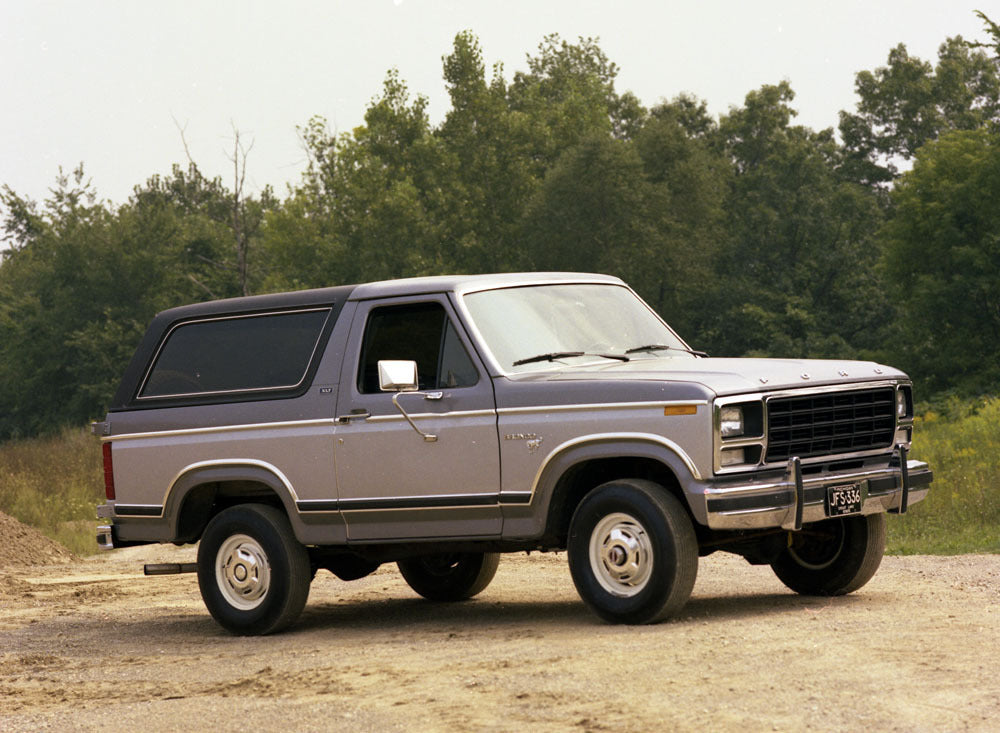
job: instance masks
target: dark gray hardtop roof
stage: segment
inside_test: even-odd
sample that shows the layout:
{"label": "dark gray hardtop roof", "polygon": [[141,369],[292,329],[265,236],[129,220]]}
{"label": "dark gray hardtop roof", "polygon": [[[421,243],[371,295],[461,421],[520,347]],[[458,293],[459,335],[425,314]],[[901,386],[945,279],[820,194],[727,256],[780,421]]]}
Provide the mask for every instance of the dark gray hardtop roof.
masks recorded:
{"label": "dark gray hardtop roof", "polygon": [[199,318],[338,304],[348,300],[365,300],[375,298],[404,296],[424,293],[461,292],[553,282],[598,282],[621,283],[620,279],[613,276],[583,273],[548,272],[474,275],[451,275],[407,278],[366,283],[217,300],[180,306],[159,312],[151,324],[169,324]]}
{"label": "dark gray hardtop roof", "polygon": [[132,402],[149,365],[165,335],[176,324],[204,319],[310,308],[331,307],[334,322],[347,301],[447,292],[463,293],[498,288],[557,282],[596,282],[621,284],[621,280],[607,275],[545,272],[480,275],[432,276],[375,282],[359,285],[348,285],[210,301],[174,307],[160,312],[153,318],[127,368],[111,405],[111,409],[125,409]]}
{"label": "dark gray hardtop roof", "polygon": [[171,308],[158,313],[150,325],[161,324],[166,325],[194,319],[224,315],[233,315],[302,308],[327,306],[346,302],[356,285],[341,286],[225,299],[197,303]]}

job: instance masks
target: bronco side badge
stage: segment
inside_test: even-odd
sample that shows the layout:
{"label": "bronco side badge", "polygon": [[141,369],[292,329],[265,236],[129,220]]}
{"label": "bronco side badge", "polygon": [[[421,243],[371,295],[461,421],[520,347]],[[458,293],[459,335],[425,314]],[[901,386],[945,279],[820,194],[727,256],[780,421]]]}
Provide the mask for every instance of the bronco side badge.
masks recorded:
{"label": "bronco side badge", "polygon": [[509,433],[504,435],[504,440],[524,440],[530,453],[535,453],[539,448],[544,438],[534,433]]}

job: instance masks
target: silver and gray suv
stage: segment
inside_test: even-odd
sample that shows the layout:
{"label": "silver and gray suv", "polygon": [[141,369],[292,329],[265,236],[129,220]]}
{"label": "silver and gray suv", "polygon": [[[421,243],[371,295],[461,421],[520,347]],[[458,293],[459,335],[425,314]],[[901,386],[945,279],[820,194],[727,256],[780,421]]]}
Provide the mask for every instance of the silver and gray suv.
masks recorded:
{"label": "silver and gray suv", "polygon": [[719,550],[738,553],[754,564],[769,564],[788,587],[803,594],[838,595],[858,589],[873,576],[884,552],[886,513],[900,513],[926,496],[933,476],[925,463],[908,459],[914,422],[910,379],[897,369],[869,362],[710,358],[692,349],[621,280],[590,274],[534,273],[421,278],[209,302],[166,310],[153,320],[127,369],[105,421],[94,425],[103,442],[107,502],[98,511],[108,521],[97,537],[105,549],[143,543],[200,543],[194,567],[154,566],[149,571],[196,570],[205,606],[222,627],[241,635],[274,632],[294,622],[305,604],[311,579],[321,567],[351,581],[393,561],[414,591],[436,602],[468,599],[488,586],[502,552],[567,550],[570,573],[582,598],[600,617],[613,622],[650,623],[677,613],[691,594],[700,556]]}

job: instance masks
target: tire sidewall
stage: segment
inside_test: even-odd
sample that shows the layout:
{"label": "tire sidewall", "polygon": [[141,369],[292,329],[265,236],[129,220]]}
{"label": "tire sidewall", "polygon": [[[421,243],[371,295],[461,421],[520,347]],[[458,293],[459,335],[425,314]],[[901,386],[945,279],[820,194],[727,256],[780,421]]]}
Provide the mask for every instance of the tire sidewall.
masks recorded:
{"label": "tire sidewall", "polygon": [[[661,504],[674,503],[686,520],[686,514],[676,499],[654,484],[649,485],[664,493],[655,499],[643,482],[631,482],[612,482],[596,488],[580,503],[572,519],[567,544],[572,578],[581,597],[598,615],[608,621],[620,623],[644,623],[659,620],[665,607],[670,603],[679,583],[687,584],[689,579],[678,577],[679,551],[678,541],[694,543],[693,528],[673,526],[675,518],[665,513]],[[591,534],[603,517],[619,512],[629,515],[637,521],[649,538],[652,550],[651,576],[643,589],[631,596],[618,596],[608,592],[595,576],[590,559]],[[681,606],[691,592],[689,588],[682,592]]]}
{"label": "tire sidewall", "polygon": [[774,572],[785,585],[801,594],[829,596],[846,594],[862,586],[873,576],[879,565],[884,551],[885,523],[884,514],[858,515],[830,521],[839,522],[840,540],[840,551],[821,567],[810,567],[802,563],[791,548],[785,550],[772,565]]}
{"label": "tire sidewall", "polygon": [[[294,587],[300,579],[305,548],[298,544],[290,545],[288,536],[291,532],[287,519],[280,511],[265,505],[253,504],[233,507],[220,513],[210,522],[202,536],[198,551],[198,582],[205,605],[215,620],[228,631],[237,634],[264,634],[278,630],[295,618],[297,610],[290,620],[291,607],[298,602],[299,589]],[[270,582],[266,593],[256,607],[246,610],[233,606],[219,587],[216,572],[217,555],[221,547],[229,537],[239,534],[247,535],[259,543],[266,556],[270,569]]]}

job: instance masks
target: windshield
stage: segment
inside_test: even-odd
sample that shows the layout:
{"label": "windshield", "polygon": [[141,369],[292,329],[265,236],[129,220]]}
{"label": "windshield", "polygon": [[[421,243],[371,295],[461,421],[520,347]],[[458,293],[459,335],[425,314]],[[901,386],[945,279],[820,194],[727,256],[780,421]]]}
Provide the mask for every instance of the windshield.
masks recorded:
{"label": "windshield", "polygon": [[552,361],[606,361],[608,356],[629,354],[628,358],[665,357],[693,358],[685,345],[653,312],[626,287],[612,284],[556,284],[500,289],[471,293],[464,296],[464,301],[473,321],[503,371],[516,372],[552,368]]}

